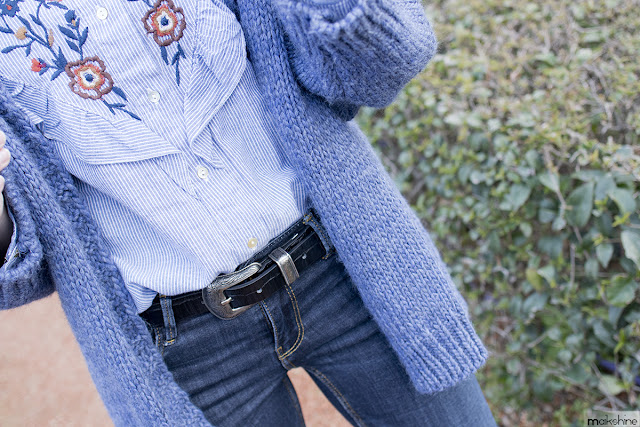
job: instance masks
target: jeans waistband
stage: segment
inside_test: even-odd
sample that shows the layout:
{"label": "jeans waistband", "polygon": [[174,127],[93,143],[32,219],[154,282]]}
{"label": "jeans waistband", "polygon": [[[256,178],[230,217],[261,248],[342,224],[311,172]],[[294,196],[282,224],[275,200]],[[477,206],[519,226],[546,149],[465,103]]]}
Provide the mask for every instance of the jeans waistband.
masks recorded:
{"label": "jeans waistband", "polygon": [[[275,249],[289,243],[297,233],[303,233],[309,225],[315,232],[324,247],[325,253],[322,259],[327,259],[331,254],[335,252],[335,248],[332,244],[326,230],[320,221],[319,217],[312,207],[307,210],[303,216],[274,238],[262,249],[250,258],[239,265],[234,271],[240,270],[252,263],[258,261],[263,261]],[[191,313],[191,308],[188,307],[195,296],[201,295],[201,291],[195,291],[173,296],[157,295],[152,306],[143,313],[140,314],[143,318],[148,319],[156,312],[161,311],[165,330],[164,345],[171,345],[176,335],[176,322],[173,307],[179,305],[184,310]],[[150,320],[146,323],[151,332],[152,323],[157,323],[159,322]],[[157,329],[155,332],[156,336],[161,332]]]}

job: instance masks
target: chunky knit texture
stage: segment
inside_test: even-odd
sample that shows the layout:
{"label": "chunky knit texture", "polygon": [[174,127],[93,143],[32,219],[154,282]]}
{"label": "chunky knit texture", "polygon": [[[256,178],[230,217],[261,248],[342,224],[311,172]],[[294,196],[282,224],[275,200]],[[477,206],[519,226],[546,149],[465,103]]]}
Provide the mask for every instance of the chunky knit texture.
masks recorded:
{"label": "chunky knit texture", "polygon": [[[399,357],[418,391],[431,394],[458,383],[483,365],[489,355],[472,326],[465,303],[452,282],[432,240],[383,167],[364,134],[352,119],[360,105],[383,107],[426,65],[436,49],[435,37],[418,0],[345,0],[326,4],[288,0],[228,0],[244,29],[248,52],[276,124],[315,207],[364,302]],[[4,89],[0,87],[0,126],[7,134],[7,144],[14,157],[6,171],[6,198],[15,214],[19,232],[18,247],[23,257],[0,274],[0,308],[10,308],[45,296],[56,290],[87,362],[94,381],[116,426],[182,425],[208,425],[204,417],[172,379],[130,297],[75,184],[51,149],[51,143],[28,124]]]}

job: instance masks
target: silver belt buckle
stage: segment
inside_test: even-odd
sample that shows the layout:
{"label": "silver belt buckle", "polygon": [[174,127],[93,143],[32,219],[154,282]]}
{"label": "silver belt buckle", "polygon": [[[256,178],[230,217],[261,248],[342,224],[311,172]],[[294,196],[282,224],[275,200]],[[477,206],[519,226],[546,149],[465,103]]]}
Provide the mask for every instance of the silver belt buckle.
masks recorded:
{"label": "silver belt buckle", "polygon": [[208,310],[217,317],[224,320],[228,320],[233,318],[245,311],[254,305],[249,305],[236,308],[232,308],[230,304],[232,298],[227,298],[223,292],[227,289],[237,284],[250,277],[261,269],[262,265],[257,262],[250,264],[238,271],[224,275],[219,275],[213,282],[203,289],[202,294],[203,301]]}

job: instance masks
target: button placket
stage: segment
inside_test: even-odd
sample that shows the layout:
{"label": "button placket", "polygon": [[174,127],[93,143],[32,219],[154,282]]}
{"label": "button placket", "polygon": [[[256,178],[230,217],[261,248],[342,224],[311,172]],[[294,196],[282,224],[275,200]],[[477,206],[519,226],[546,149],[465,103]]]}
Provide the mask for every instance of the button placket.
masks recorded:
{"label": "button placket", "polygon": [[108,15],[109,14],[107,9],[104,7],[101,6],[96,8],[96,15],[98,19],[103,20],[103,21],[107,19]]}
{"label": "button placket", "polygon": [[254,237],[253,237],[248,240],[248,247],[252,249],[254,249],[257,247],[258,243],[257,239]]}
{"label": "button placket", "polygon": [[153,103],[157,104],[160,100],[160,94],[158,91],[150,89],[147,89],[147,92],[148,100]]}
{"label": "button placket", "polygon": [[205,180],[207,180],[209,175],[209,172],[207,168],[203,166],[198,166],[196,170],[197,170],[197,175],[200,179]]}

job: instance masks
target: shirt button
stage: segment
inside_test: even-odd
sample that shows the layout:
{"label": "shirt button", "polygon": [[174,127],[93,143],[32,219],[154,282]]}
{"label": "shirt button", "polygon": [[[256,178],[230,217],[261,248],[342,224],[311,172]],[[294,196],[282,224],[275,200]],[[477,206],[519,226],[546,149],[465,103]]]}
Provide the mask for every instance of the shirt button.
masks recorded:
{"label": "shirt button", "polygon": [[96,10],[96,15],[100,20],[104,20],[107,19],[108,15],[108,11],[106,8],[102,7],[98,7]]}
{"label": "shirt button", "polygon": [[204,166],[199,166],[197,169],[197,173],[198,177],[202,179],[206,179],[208,176],[208,172],[207,168],[203,167]]}
{"label": "shirt button", "polygon": [[150,102],[154,103],[158,103],[160,100],[160,93],[154,90],[150,90],[148,93],[148,98]]}
{"label": "shirt button", "polygon": [[253,249],[254,248],[257,246],[258,242],[256,238],[250,238],[248,242],[248,247]]}

